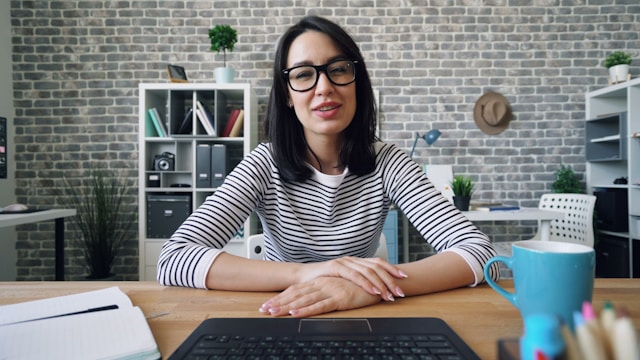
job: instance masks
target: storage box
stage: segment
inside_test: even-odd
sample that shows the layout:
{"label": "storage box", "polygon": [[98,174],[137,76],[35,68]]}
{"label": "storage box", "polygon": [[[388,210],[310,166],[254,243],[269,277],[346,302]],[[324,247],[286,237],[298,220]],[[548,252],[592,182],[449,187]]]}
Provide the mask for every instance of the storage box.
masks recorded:
{"label": "storage box", "polygon": [[191,194],[147,194],[147,238],[170,238],[177,228],[184,222],[191,212]]}

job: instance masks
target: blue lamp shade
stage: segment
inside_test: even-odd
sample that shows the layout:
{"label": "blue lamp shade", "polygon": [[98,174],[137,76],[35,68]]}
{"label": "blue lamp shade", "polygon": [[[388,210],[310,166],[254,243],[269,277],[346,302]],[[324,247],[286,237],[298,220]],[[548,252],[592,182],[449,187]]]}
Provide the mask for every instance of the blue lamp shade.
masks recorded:
{"label": "blue lamp shade", "polygon": [[416,132],[416,137],[414,141],[412,149],[410,154],[410,158],[413,158],[413,155],[418,141],[421,137],[428,145],[431,145],[435,143],[438,139],[440,137],[441,133],[438,129],[432,129],[425,134],[421,136],[420,134]]}

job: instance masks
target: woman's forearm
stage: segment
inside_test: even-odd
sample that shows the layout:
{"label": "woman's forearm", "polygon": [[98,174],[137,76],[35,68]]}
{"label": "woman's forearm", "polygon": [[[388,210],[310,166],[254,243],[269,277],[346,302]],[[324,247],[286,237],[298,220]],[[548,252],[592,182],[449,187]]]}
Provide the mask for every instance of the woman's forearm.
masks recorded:
{"label": "woman's forearm", "polygon": [[253,260],[223,252],[215,260],[209,270],[206,281],[206,285],[207,289],[242,291],[280,291],[299,281],[298,276],[303,264],[282,262]]}
{"label": "woman's forearm", "polygon": [[410,263],[400,264],[397,266],[409,276],[405,279],[401,279],[397,282],[407,296],[418,295],[436,292],[470,285],[474,283],[475,279],[474,273],[463,257],[453,252],[444,252]]}

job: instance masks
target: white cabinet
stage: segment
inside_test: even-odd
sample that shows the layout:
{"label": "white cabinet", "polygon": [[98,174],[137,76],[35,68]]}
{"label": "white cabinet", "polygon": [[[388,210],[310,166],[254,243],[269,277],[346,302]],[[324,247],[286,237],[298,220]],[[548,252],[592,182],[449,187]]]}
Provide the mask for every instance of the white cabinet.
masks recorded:
{"label": "white cabinet", "polygon": [[[257,106],[256,99],[249,84],[175,83],[139,84],[139,280],[155,280],[157,260],[163,243],[168,239],[178,225],[212,193],[225,175],[247,155],[257,144]],[[225,249],[237,255],[245,255],[244,240],[253,233],[256,221],[252,218],[245,222],[243,229],[237,233]],[[233,110],[243,110],[243,118],[240,133],[236,137],[222,136]],[[216,133],[212,135],[206,129],[196,111],[199,102],[209,114],[209,120]],[[159,135],[149,109],[156,109],[156,116],[167,132],[166,136]]]}
{"label": "white cabinet", "polygon": [[[598,266],[609,269],[607,276],[619,276],[640,277],[640,78],[594,91],[586,94],[586,112],[585,135],[587,193],[594,193],[598,198],[596,204],[596,215],[598,219],[598,239],[607,250],[601,251]],[[618,179],[626,178],[626,185]]]}

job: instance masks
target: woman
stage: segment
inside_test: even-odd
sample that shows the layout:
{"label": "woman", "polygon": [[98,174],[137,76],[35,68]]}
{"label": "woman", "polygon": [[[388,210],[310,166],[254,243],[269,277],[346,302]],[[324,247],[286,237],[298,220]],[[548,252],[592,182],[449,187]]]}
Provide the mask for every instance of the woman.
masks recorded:
{"label": "woman", "polygon": [[[339,310],[351,309],[406,296],[429,293],[484,282],[482,269],[486,261],[495,254],[489,240],[437,191],[416,163],[398,148],[377,141],[374,96],[364,61],[356,44],[346,32],[334,23],[319,17],[306,17],[287,31],[279,42],[274,63],[274,79],[267,110],[266,129],[270,143],[258,145],[226,178],[225,182],[180,227],[164,246],[159,259],[158,279],[161,284],[216,289],[247,291],[282,291],[262,304],[260,312],[277,316],[287,315],[303,317]],[[438,253],[425,259],[394,266],[381,259],[371,257],[375,253],[385,218],[392,202],[396,204]],[[265,261],[249,260],[220,251],[253,210],[259,215],[265,236]],[[497,277],[497,268],[492,268],[492,276]]]}

